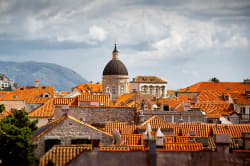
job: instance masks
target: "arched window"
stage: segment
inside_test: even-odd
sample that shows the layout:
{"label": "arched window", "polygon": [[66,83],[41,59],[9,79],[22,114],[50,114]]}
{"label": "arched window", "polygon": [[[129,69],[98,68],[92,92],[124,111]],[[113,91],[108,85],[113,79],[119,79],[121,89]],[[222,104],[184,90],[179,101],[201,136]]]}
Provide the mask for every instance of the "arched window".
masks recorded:
{"label": "arched window", "polygon": [[43,94],[43,97],[50,97],[50,93],[46,92]]}
{"label": "arched window", "polygon": [[110,90],[108,86],[106,89],[107,94],[108,93],[110,93]]}
{"label": "arched window", "polygon": [[112,89],[112,93],[111,91],[112,95],[114,95],[116,94],[116,87],[113,86]]}
{"label": "arched window", "polygon": [[122,85],[120,88],[120,95],[123,95],[124,93],[124,87]]}

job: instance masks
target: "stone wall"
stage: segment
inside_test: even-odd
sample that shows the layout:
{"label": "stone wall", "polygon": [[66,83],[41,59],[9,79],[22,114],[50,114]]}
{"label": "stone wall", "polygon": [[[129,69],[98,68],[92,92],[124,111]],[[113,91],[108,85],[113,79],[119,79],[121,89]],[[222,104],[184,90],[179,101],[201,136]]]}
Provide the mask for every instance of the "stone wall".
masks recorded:
{"label": "stone wall", "polygon": [[49,121],[49,119],[47,118],[39,118],[29,117],[30,120],[33,121],[38,119],[37,127],[40,127],[48,123]]}
{"label": "stone wall", "polygon": [[[156,152],[156,166],[167,166],[165,165],[173,166],[248,166],[250,163],[249,153],[243,153],[235,152],[226,154],[217,152]],[[92,151],[94,152],[85,152],[72,161],[67,165],[72,166],[79,166],[83,164],[83,163],[89,166],[100,165],[104,166],[117,165],[121,166],[134,165],[145,165],[145,166],[149,165],[149,158],[150,156],[148,152],[98,152]]]}
{"label": "stone wall", "polygon": [[67,145],[71,144],[72,139],[75,139],[81,137],[88,137],[91,139],[98,139],[100,140],[100,144],[107,145],[111,145],[113,140],[112,136],[109,136],[84,125],[68,118],[64,120],[56,126],[34,141],[34,143],[38,144],[38,146],[35,152],[36,156],[40,158],[45,152],[45,140],[48,139],[54,139],[52,138],[60,139],[61,143],[61,145]]}
{"label": "stone wall", "polygon": [[9,101],[5,100],[1,100],[0,102],[0,106],[2,104],[4,104],[6,110],[11,111],[12,109],[16,109],[21,110],[19,109],[25,108],[25,102],[22,100],[7,100]]}
{"label": "stone wall", "polygon": [[182,118],[184,121],[185,122],[204,122],[205,120],[205,116],[199,111],[186,111],[182,112],[172,111],[162,111],[158,110],[160,111],[144,111],[144,119],[146,119],[154,115],[156,115],[161,118],[167,122],[179,122],[182,116]]}
{"label": "stone wall", "polygon": [[245,149],[250,150],[250,132],[243,132],[242,135],[244,141],[243,143],[244,145],[243,144],[244,148]]}
{"label": "stone wall", "polygon": [[30,113],[32,111],[41,106],[43,104],[26,104],[25,106],[26,112]]}
{"label": "stone wall", "polygon": [[58,106],[56,106],[55,111],[55,119],[59,118],[67,111],[68,113],[68,115],[72,116],[79,120],[86,122],[90,124],[103,123],[106,121],[134,121],[136,116],[136,109],[134,108],[114,107],[69,107],[69,109],[68,110],[63,110],[62,107]]}

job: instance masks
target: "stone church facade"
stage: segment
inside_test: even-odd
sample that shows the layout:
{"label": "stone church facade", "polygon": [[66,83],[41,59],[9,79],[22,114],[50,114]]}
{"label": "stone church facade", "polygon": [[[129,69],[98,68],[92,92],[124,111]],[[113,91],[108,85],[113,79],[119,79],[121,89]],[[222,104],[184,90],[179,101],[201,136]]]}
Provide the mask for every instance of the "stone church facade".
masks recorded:
{"label": "stone church facade", "polygon": [[115,43],[115,47],[112,53],[112,58],[105,67],[103,71],[102,83],[103,85],[103,93],[107,93],[110,94],[110,98],[113,100],[122,95],[126,93],[129,93],[129,89],[128,87],[129,83],[128,78],[129,80],[128,73],[126,66],[120,61],[118,56],[119,52],[117,49],[117,47]]}

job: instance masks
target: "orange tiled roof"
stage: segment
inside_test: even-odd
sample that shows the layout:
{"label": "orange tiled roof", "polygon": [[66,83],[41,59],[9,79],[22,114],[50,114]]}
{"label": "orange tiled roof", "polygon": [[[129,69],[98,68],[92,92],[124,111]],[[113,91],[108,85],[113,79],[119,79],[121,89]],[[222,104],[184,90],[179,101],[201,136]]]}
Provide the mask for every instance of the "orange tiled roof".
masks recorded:
{"label": "orange tiled roof", "polygon": [[132,82],[148,83],[167,83],[167,82],[156,76],[136,76],[135,79],[134,77]]}
{"label": "orange tiled roof", "polygon": [[164,105],[169,105],[170,110],[173,109],[174,109],[178,106],[183,103],[185,103],[189,102],[190,99],[187,97],[183,95],[181,95],[179,96],[174,98],[168,99],[162,99],[157,101],[157,103]]}
{"label": "orange tiled roof", "polygon": [[174,90],[167,90],[167,94],[171,95],[175,95],[176,91]]}
{"label": "orange tiled roof", "polygon": [[104,103],[104,106],[109,106],[111,105],[111,101],[110,100],[109,95],[105,94],[92,95],[92,94],[90,95],[87,94],[83,95],[79,95],[78,98],[78,102],[97,102]]}
{"label": "orange tiled roof", "polygon": [[19,88],[13,91],[12,91],[5,95],[0,98],[0,100],[23,100],[27,98],[38,97],[43,97],[41,96],[45,93],[49,93],[51,97],[54,97],[54,87],[50,86],[40,86],[37,88],[35,87],[31,87],[23,86]]}
{"label": "orange tiled roof", "polygon": [[74,88],[78,89],[79,92],[83,94],[88,93],[88,94],[95,93],[102,93],[103,88],[101,83],[96,83],[98,84],[92,83],[83,83],[71,89],[76,89]]}
{"label": "orange tiled roof", "polygon": [[131,104],[129,105],[128,104],[132,102],[132,104],[134,100],[132,100],[130,99],[136,95],[136,92],[131,92],[133,93],[127,93],[120,96],[116,99],[116,101],[115,106],[131,106]]}
{"label": "orange tiled roof", "polygon": [[165,147],[164,149],[157,149],[157,151],[201,151],[203,150],[203,146],[202,143],[167,143],[166,142]]}
{"label": "orange tiled roof", "polygon": [[136,125],[132,124],[131,124],[128,122],[119,122],[115,121],[113,122],[105,122],[105,131],[109,133],[111,133],[115,130],[117,130],[122,134],[129,134],[134,133],[132,132],[136,129]]}
{"label": "orange tiled roof", "polygon": [[197,100],[198,102],[203,101],[224,101],[223,91],[217,90],[202,90],[197,97]]}
{"label": "orange tiled roof", "polygon": [[54,98],[54,104],[57,105],[74,105],[74,103],[77,105],[77,103],[74,102],[77,102],[76,99],[77,101],[77,97],[73,97],[75,98]]}
{"label": "orange tiled roof", "polygon": [[57,165],[61,166],[66,165],[71,161],[81,154],[84,151],[92,151],[92,146],[90,145],[56,145],[54,146],[40,158],[40,161],[39,166],[47,166],[47,165],[50,160]]}
{"label": "orange tiled roof", "polygon": [[0,91],[0,98],[5,95],[11,92],[12,91]]}
{"label": "orange tiled roof", "polygon": [[145,151],[145,149],[143,145],[135,145],[125,146],[123,145],[119,146],[113,145],[104,146],[106,145],[101,145],[99,149],[99,151],[104,152],[110,152],[114,151],[118,152],[116,151],[122,152],[137,151]]}
{"label": "orange tiled roof", "polygon": [[225,103],[209,102],[199,102],[195,103],[195,105],[196,109],[197,107],[201,109],[200,110],[204,112],[208,115],[209,114],[214,114],[227,115],[233,112],[233,109],[231,104],[229,103]]}
{"label": "orange tiled roof", "polygon": [[123,134],[121,135],[122,141],[122,145],[143,145],[143,135],[141,134]]}
{"label": "orange tiled roof", "polygon": [[234,104],[250,105],[250,97],[246,96],[245,94],[235,93],[230,93],[230,95],[233,101],[237,103]]}
{"label": "orange tiled roof", "polygon": [[66,95],[71,93],[68,91],[60,91],[59,94],[62,95]]}
{"label": "orange tiled roof", "polygon": [[49,100],[44,104],[32,111],[27,115],[30,117],[38,117],[40,118],[53,117],[54,115],[55,106],[53,102],[53,98]]}
{"label": "orange tiled roof", "polygon": [[[185,139],[186,137],[190,137],[190,133],[194,131],[194,136],[199,137],[208,137],[211,130],[212,128],[213,133],[216,134],[216,133],[221,134],[229,134],[233,138],[240,138],[242,132],[250,132],[250,124],[219,124],[205,123],[197,122],[175,123],[168,123],[156,116],[151,116],[153,117],[148,118],[145,122],[140,125],[135,125],[128,122],[106,122],[105,125],[105,131],[111,133],[114,129],[118,130],[121,134],[133,134],[136,129],[145,130],[148,123],[150,123],[152,129],[158,129],[156,128],[167,129],[173,129],[174,133],[173,137],[174,136],[177,136],[181,129],[182,135],[184,137],[178,137]],[[172,136],[168,136],[169,139],[173,141]],[[123,131],[126,130],[126,133]]]}
{"label": "orange tiled roof", "polygon": [[162,119],[157,116],[153,116],[149,118],[141,124],[137,126],[137,128],[142,129],[146,129],[147,124],[150,123],[152,129],[163,128],[172,128],[172,123],[168,123],[166,122]]}
{"label": "orange tiled roof", "polygon": [[199,82],[195,84],[183,89],[181,89],[177,92],[201,92],[203,90],[216,90],[221,91],[226,95],[228,95],[228,93],[235,92],[235,91],[240,93],[244,93],[245,88],[246,89],[250,89],[250,84],[245,84],[242,82],[221,82],[217,83],[211,82]]}
{"label": "orange tiled roof", "polygon": [[47,102],[49,102],[47,101],[51,99],[52,98],[42,97],[31,97],[33,98],[29,97],[31,98],[25,98],[25,103],[28,104],[43,104]]}

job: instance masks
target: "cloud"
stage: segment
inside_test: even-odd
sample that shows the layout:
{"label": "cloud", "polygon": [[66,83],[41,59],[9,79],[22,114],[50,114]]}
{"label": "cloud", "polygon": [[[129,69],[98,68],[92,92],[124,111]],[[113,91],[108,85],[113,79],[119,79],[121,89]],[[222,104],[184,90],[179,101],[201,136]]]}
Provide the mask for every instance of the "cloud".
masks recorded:
{"label": "cloud", "polygon": [[[0,57],[8,57],[16,60],[15,56],[22,60],[34,60],[38,59],[44,62],[54,60],[54,62],[76,69],[90,80],[99,80],[101,75],[94,66],[98,66],[98,71],[103,69],[99,66],[104,66],[106,61],[110,60],[114,41],[118,41],[121,60],[128,66],[131,76],[133,73],[150,74],[157,73],[166,77],[171,76],[173,82],[179,83],[175,86],[181,86],[182,80],[188,79],[205,77],[209,70],[214,72],[220,69],[221,64],[214,65],[213,68],[203,67],[205,62],[214,63],[219,57],[225,67],[232,66],[228,61],[231,57],[231,62],[235,62],[234,66],[239,70],[246,71],[250,70],[247,65],[244,66],[239,64],[249,60],[250,21],[250,1],[218,0],[212,0],[208,1],[200,0],[185,1],[159,0],[152,1],[148,0],[121,1],[113,0],[102,1],[94,0],[56,0],[52,1],[42,0],[24,0],[20,1],[14,0],[0,0]],[[83,61],[99,61],[94,65],[80,65]],[[181,72],[182,67],[194,66],[188,69],[188,74]],[[237,62],[238,58],[233,54],[237,54],[243,61]],[[74,65],[76,59],[81,59],[78,65]],[[89,70],[93,72],[89,75],[83,72]],[[238,78],[238,74],[231,77]],[[195,71],[199,71],[198,75]],[[189,74],[191,78],[187,78]],[[175,75],[179,73],[178,77]]]}
{"label": "cloud", "polygon": [[91,26],[89,29],[89,34],[90,38],[95,40],[102,41],[106,39],[107,37],[107,33],[103,28],[93,25],[95,26]]}
{"label": "cloud", "polygon": [[248,39],[246,37],[235,35],[236,36],[232,36],[232,38],[224,43],[224,46],[228,48],[234,47],[235,48],[244,48],[248,47]]}

